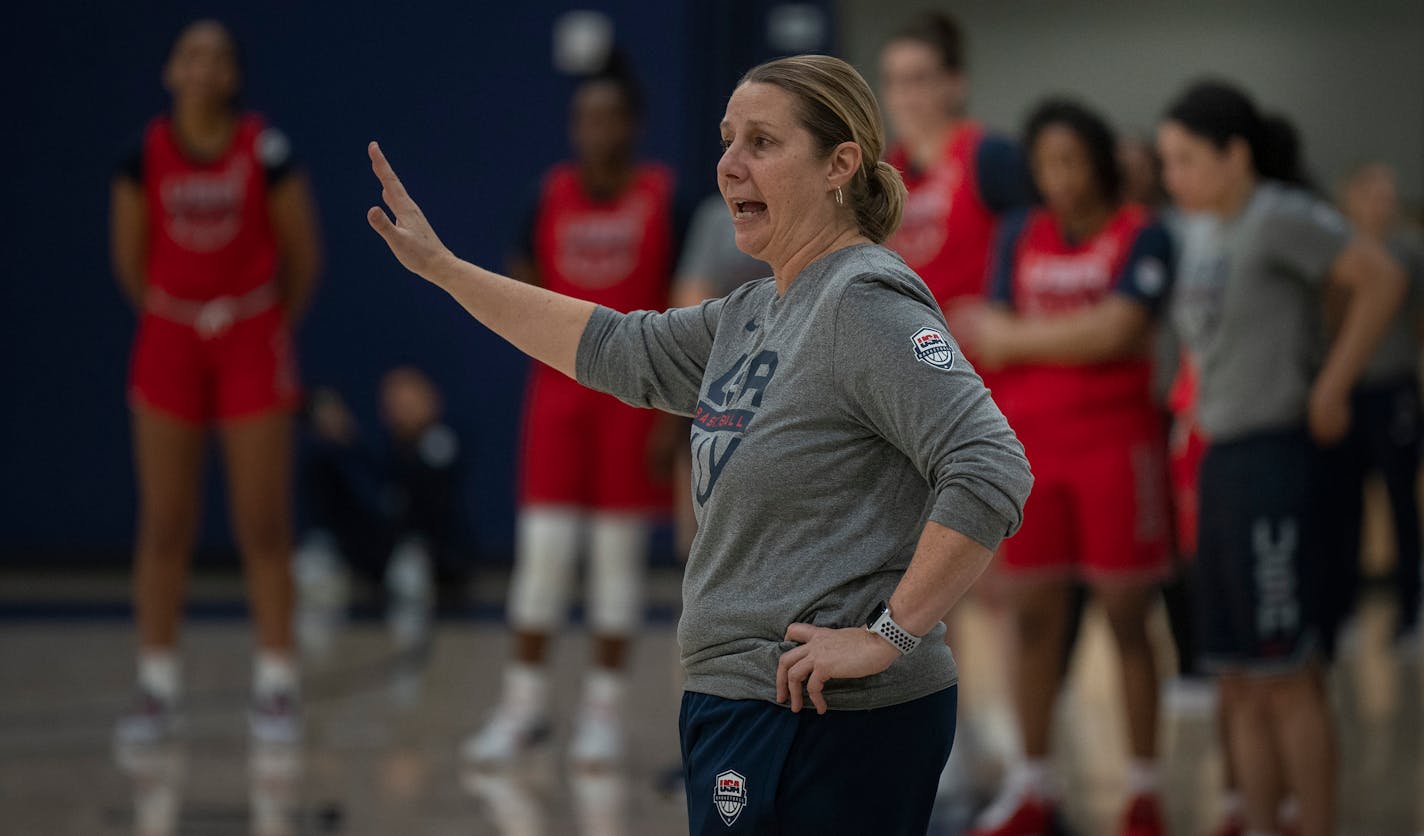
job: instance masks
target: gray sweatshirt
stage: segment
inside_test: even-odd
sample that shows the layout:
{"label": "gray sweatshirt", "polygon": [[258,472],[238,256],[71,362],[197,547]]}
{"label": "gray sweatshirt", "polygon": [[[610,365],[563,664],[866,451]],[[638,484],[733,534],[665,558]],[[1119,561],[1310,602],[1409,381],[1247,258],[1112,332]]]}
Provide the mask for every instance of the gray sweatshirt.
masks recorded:
{"label": "gray sweatshirt", "polygon": [[[793,621],[828,627],[863,626],[877,603],[888,600],[909,564],[926,521],[932,519],[992,549],[1018,526],[1032,479],[1023,450],[977,374],[962,358],[925,283],[888,249],[868,243],[839,250],[806,267],[782,297],[771,279],[756,281],[698,307],[624,315],[599,307],[582,335],[575,364],[578,381],[633,404],[691,416],[695,512],[700,526],[685,572],[679,639],[688,690],[733,699],[775,700],[775,672],[780,655],[796,645],[782,639]],[[917,649],[874,677],[828,682],[825,693],[831,709],[869,709],[902,703],[942,690],[958,679],[939,624]]]}

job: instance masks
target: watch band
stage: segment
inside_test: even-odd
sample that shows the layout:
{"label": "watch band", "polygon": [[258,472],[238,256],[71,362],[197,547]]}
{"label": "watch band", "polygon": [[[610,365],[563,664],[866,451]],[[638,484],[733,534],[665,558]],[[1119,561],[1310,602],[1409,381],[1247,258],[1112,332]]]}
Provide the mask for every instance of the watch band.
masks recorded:
{"label": "watch band", "polygon": [[888,641],[903,655],[907,655],[917,647],[921,640],[907,631],[892,619],[888,604],[881,603],[877,616],[873,617],[866,629],[870,632],[880,635]]}

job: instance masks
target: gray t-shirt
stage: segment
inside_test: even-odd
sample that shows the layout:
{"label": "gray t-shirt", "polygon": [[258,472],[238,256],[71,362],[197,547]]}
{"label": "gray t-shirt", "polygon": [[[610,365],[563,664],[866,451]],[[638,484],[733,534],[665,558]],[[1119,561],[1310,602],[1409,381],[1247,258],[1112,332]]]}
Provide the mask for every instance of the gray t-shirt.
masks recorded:
{"label": "gray t-shirt", "polygon": [[724,296],[749,281],[770,276],[772,271],[767,264],[740,251],[735,242],[735,230],[728,207],[721,195],[717,194],[702,200],[694,214],[677,272],[678,282],[694,279],[707,283],[711,297]]}
{"label": "gray t-shirt", "polygon": [[1332,207],[1302,190],[1269,181],[1259,185],[1243,211],[1233,219],[1197,216],[1181,224],[1180,255],[1170,319],[1181,341],[1200,366],[1197,417],[1205,433],[1215,441],[1228,441],[1255,433],[1302,426],[1306,419],[1308,394],[1323,356],[1323,286],[1331,266],[1351,236],[1346,223]]}
{"label": "gray t-shirt", "polygon": [[1401,232],[1389,240],[1388,249],[1404,270],[1408,284],[1408,293],[1400,309],[1388,327],[1361,378],[1361,383],[1366,386],[1391,383],[1418,375],[1420,362],[1420,319],[1424,312],[1424,246],[1416,236]]}
{"label": "gray t-shirt", "polygon": [[[888,600],[909,564],[926,521],[934,520],[992,549],[1018,526],[1032,479],[1023,450],[977,374],[963,359],[929,290],[898,256],[878,245],[858,245],[834,252],[811,264],[780,297],[772,279],[758,281],[696,307],[624,315],[599,307],[582,335],[577,357],[577,380],[633,404],[692,416],[693,494],[699,530],[686,567],[678,637],[689,690],[727,698],[774,700],[777,659],[795,645],[782,640],[789,624],[800,621],[828,627],[863,626],[877,603]],[[830,682],[824,692],[833,709],[869,709],[906,702],[946,688],[957,680],[954,662],[938,625],[916,650],[870,678]]]}

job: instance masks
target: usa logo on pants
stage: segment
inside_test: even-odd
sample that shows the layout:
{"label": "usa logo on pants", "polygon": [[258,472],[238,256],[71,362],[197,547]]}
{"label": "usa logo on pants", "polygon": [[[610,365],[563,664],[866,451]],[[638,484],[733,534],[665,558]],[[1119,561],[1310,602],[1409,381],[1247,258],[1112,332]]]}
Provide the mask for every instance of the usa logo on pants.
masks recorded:
{"label": "usa logo on pants", "polygon": [[746,779],[736,771],[728,770],[717,774],[714,795],[714,803],[724,823],[730,827],[737,819],[745,807],[747,798]]}

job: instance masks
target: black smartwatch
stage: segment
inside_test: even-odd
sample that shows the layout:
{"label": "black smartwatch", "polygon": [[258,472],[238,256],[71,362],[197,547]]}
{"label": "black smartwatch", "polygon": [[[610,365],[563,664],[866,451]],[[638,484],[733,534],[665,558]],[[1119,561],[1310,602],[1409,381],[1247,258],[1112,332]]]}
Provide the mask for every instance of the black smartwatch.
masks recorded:
{"label": "black smartwatch", "polygon": [[903,655],[907,655],[917,647],[922,638],[914,636],[893,620],[888,603],[881,602],[874,611],[866,625],[867,630],[883,637]]}

